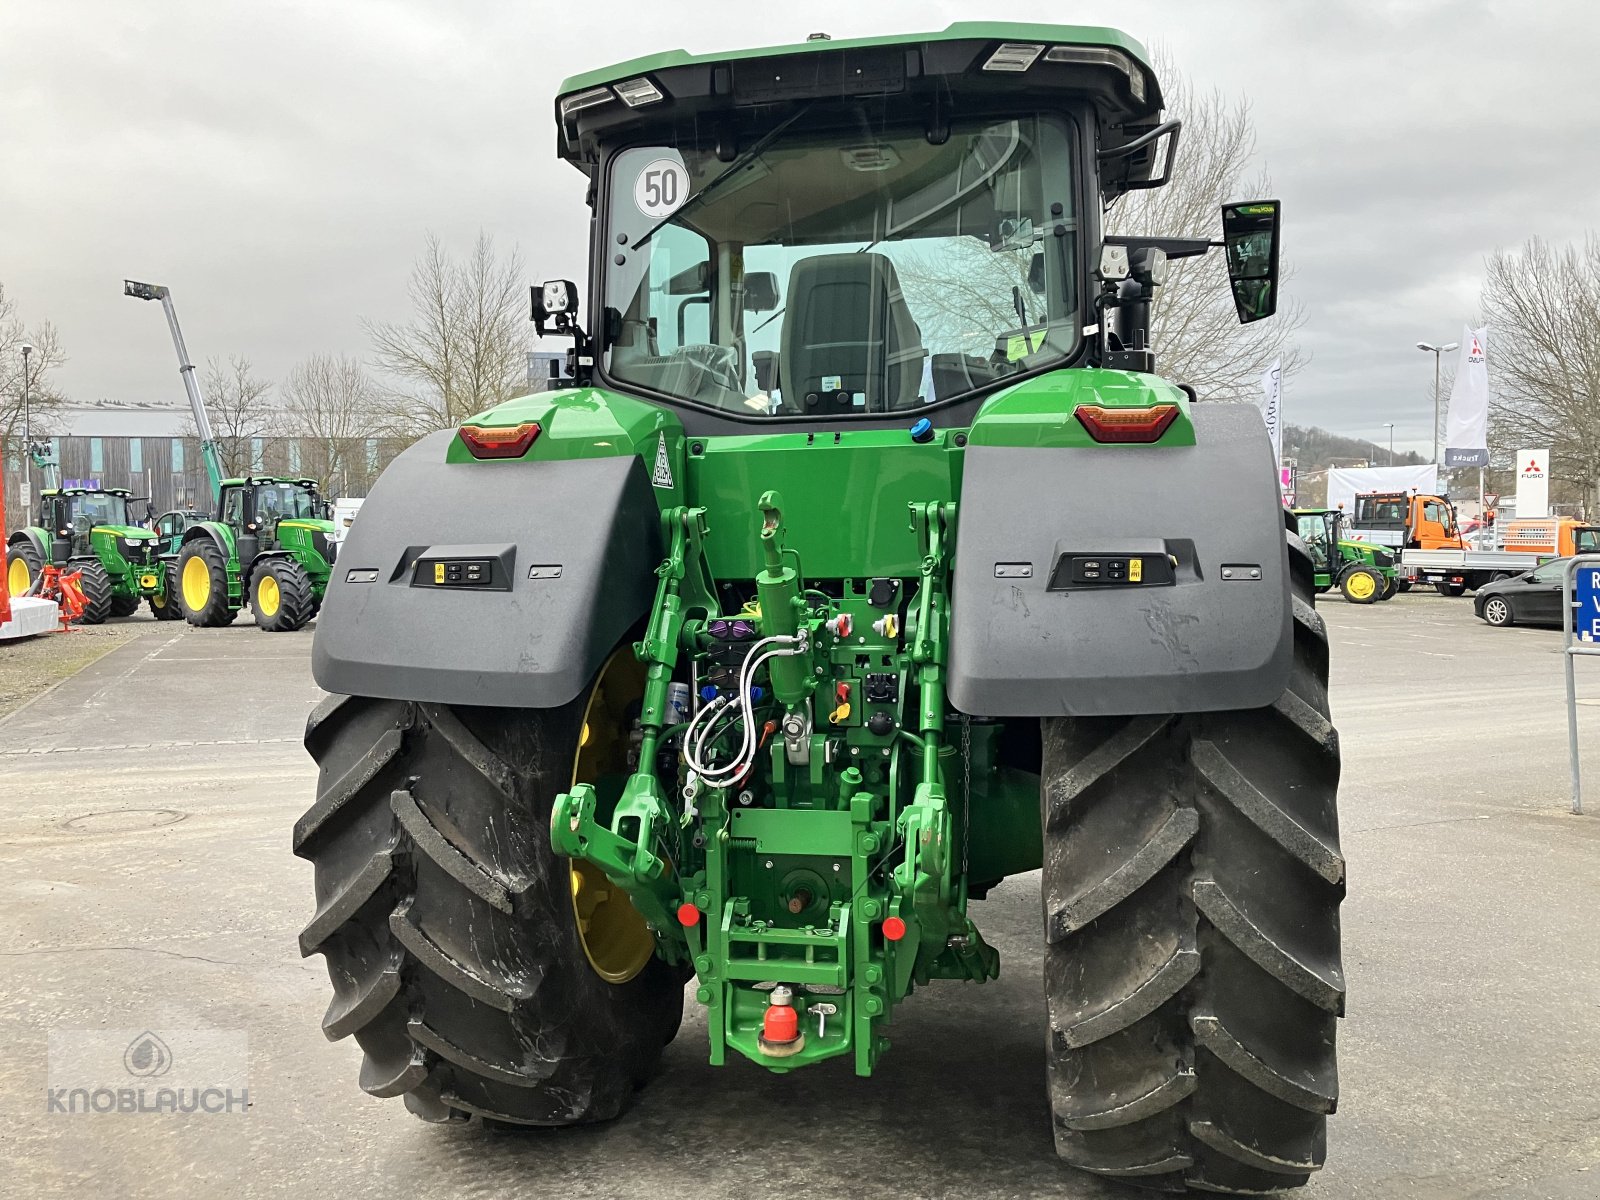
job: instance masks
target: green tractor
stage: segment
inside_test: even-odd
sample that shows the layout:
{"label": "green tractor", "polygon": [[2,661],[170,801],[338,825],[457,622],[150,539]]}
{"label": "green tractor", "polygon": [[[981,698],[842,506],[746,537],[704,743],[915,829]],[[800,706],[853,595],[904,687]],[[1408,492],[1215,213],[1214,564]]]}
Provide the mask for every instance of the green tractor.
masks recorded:
{"label": "green tractor", "polygon": [[[686,993],[703,1010],[711,1063],[784,1074],[833,1059],[869,1077],[890,1047],[891,1019],[914,992],[992,981],[1000,969],[981,903],[1002,880],[1042,870],[1047,1085],[1057,1151],[1071,1165],[1148,1186],[1262,1193],[1300,1185],[1321,1165],[1336,1095],[1335,1027],[1344,1005],[1338,914],[1346,883],[1335,817],[1340,745],[1327,713],[1327,633],[1314,607],[1315,567],[1278,493],[1267,432],[1255,406],[1203,400],[1155,375],[1149,315],[1172,258],[1206,254],[1211,240],[1120,236],[1100,224],[1118,196],[1167,181],[1178,134],[1143,49],[1111,29],[961,23],[937,34],[796,44],[739,54],[665,53],[567,80],[555,107],[559,155],[583,175],[593,228],[589,295],[559,280],[533,291],[535,328],[573,339],[569,386],[508,401],[408,448],[382,473],[342,546],[311,649],[324,701],[305,730],[320,782],[292,844],[315,867],[315,907],[300,948],[325,956],[333,989],[322,1030],[361,1046],[360,1086],[425,1118],[571,1126],[617,1116],[678,1032]],[[1225,205],[1221,240],[1241,321],[1273,315],[1278,297],[1279,204]],[[940,1048],[897,1038],[896,1054],[938,1056]]]}
{"label": "green tractor", "polygon": [[230,624],[247,602],[252,607],[257,627],[268,632],[300,630],[318,612],[337,548],[330,538],[333,526],[315,480],[307,478],[248,477],[222,480],[217,519],[192,523],[179,532],[175,566],[179,607],[190,625],[215,627]]}
{"label": "green tractor", "polygon": [[42,491],[40,498],[40,526],[17,530],[9,539],[8,585],[13,595],[25,595],[36,587],[45,563],[79,571],[86,604],[79,623],[100,624],[110,617],[125,617],[133,614],[144,600],[158,619],[172,619],[178,615],[172,597],[168,567],[161,561],[157,534],[134,523],[129,512],[129,490],[70,486]]}
{"label": "green tractor", "polygon": [[1317,509],[1294,509],[1298,531],[1315,565],[1315,586],[1319,595],[1336,586],[1349,603],[1368,604],[1393,598],[1399,589],[1399,577],[1394,554],[1382,547],[1342,537],[1345,515],[1341,510]]}

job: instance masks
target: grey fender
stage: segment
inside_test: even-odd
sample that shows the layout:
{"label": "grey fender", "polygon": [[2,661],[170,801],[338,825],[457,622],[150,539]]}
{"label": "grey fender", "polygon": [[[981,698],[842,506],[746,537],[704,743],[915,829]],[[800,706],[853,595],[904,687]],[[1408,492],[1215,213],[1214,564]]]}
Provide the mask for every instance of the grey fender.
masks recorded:
{"label": "grey fender", "polygon": [[[1191,408],[1198,443],[1192,447],[1049,448],[972,446],[967,449],[959,504],[951,608],[948,694],[965,713],[997,716],[1110,715],[1227,710],[1271,705],[1286,686],[1292,658],[1292,609],[1285,520],[1268,437],[1258,409],[1244,404],[1201,402]],[[1140,585],[1070,584],[1062,559],[1104,562],[1132,555],[1153,565]]]}
{"label": "grey fender", "polygon": [[[335,693],[464,705],[549,708],[571,702],[651,607],[662,555],[659,507],[642,461],[635,456],[553,461],[446,463],[444,454],[454,433],[446,431],[425,438],[396,458],[376,482],[340,547],[316,625],[312,651],[312,672],[319,687]],[[431,563],[455,561],[488,563],[488,586],[434,586]]]}

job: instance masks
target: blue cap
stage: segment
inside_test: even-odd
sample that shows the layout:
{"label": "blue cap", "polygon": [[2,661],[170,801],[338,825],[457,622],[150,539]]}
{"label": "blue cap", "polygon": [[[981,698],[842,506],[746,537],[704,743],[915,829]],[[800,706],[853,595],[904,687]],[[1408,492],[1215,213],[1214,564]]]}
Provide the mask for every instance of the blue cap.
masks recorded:
{"label": "blue cap", "polygon": [[764,697],[764,689],[758,686],[750,688],[750,697],[753,702],[758,702]]}
{"label": "blue cap", "polygon": [[704,701],[708,702],[714,700],[718,694],[718,689],[715,685],[707,684],[701,687],[700,692],[700,698]]}
{"label": "blue cap", "polygon": [[933,427],[929,418],[920,418],[910,427],[910,438],[917,443],[925,443],[931,441],[933,437]]}

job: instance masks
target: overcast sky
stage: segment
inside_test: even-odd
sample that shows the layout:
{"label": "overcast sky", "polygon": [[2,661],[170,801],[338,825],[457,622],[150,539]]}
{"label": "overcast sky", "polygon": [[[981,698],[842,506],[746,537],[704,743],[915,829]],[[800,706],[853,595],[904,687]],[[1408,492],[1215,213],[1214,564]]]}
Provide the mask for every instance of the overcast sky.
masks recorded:
{"label": "overcast sky", "polygon": [[[935,29],[959,19],[1025,19],[1037,6],[935,0],[784,4],[503,0],[0,0],[0,278],[26,318],[55,320],[71,359],[58,380],[76,399],[182,397],[159,309],[121,297],[124,275],[171,286],[195,358],[245,354],[271,379],[313,351],[367,353],[359,318],[404,318],[406,275],[428,229],[461,251],[481,228],[522,252],[531,278],[583,277],[586,217],[579,174],[554,159],[553,97],[563,76],[668,47],[701,52],[800,40],[816,29],[841,37]],[[1197,84],[1247,96],[1254,105],[1260,157],[1285,205],[1286,247],[1308,318],[1299,340],[1312,361],[1285,391],[1285,419],[1384,441],[1384,421],[1396,421],[1396,448],[1430,448],[1431,362],[1413,343],[1454,341],[1475,306],[1484,255],[1534,234],[1565,242],[1600,224],[1600,71],[1600,7],[1582,1],[1210,3],[1077,2],[1058,19],[1109,24],[1167,48]]]}

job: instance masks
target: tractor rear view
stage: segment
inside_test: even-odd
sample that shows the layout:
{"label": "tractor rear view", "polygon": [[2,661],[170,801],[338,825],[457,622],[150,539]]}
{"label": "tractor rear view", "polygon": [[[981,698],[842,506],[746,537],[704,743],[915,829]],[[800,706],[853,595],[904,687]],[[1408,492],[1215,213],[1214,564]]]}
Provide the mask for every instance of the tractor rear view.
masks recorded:
{"label": "tractor rear view", "polygon": [[[965,23],[934,34],[785,46],[732,55],[662,54],[568,80],[556,104],[559,154],[580,172],[594,213],[590,295],[561,280],[534,290],[538,331],[572,339],[570,388],[515,399],[413,445],[379,478],[341,549],[313,645],[314,675],[331,696],[307,722],[318,796],[293,831],[294,852],[315,863],[315,908],[300,947],[326,958],[333,991],[322,1029],[362,1047],[361,1087],[429,1119],[572,1125],[616,1117],[678,1031],[686,988],[705,1013],[711,1063],[783,1074],[836,1058],[869,1077],[890,1049],[890,1018],[918,989],[981,985],[1001,970],[979,901],[1006,878],[1042,869],[1047,1086],[1058,1154],[1077,1168],[1151,1187],[1260,1193],[1300,1185],[1323,1163],[1344,989],[1339,947],[1338,740],[1327,714],[1328,647],[1310,558],[1279,498],[1268,436],[1254,407],[1193,400],[1156,374],[1149,319],[1170,259],[1207,253],[1209,240],[1120,237],[1100,225],[1111,200],[1167,181],[1179,132],[1140,46],[1105,29]],[[1221,240],[1241,321],[1271,317],[1277,304],[1279,205],[1259,200],[1224,207]]]}
{"label": "tractor rear view", "polygon": [[194,522],[181,532],[176,564],[182,613],[192,626],[229,625],[247,603],[252,609],[257,626],[268,633],[299,630],[318,612],[337,550],[330,537],[333,527],[314,479],[251,477],[223,480],[217,520]]}

